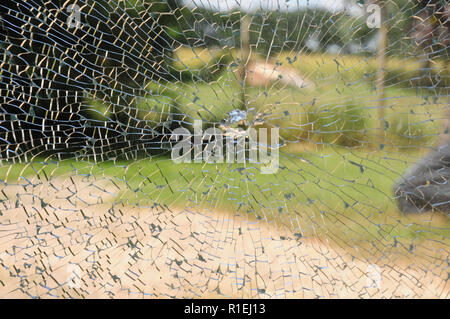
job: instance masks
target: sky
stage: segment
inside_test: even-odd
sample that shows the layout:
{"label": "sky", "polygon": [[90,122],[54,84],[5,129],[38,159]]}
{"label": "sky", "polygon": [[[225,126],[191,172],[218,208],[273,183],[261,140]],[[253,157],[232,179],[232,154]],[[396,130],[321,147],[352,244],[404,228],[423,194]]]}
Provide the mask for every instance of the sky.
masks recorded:
{"label": "sky", "polygon": [[[347,0],[184,0],[184,3],[191,7],[204,7],[215,10],[228,11],[240,7],[244,11],[254,11],[259,9],[268,10],[274,10],[278,9],[285,11],[295,10],[299,8],[305,8],[309,7],[314,8],[321,8],[328,9],[332,11],[340,11],[345,9],[347,3],[356,3],[356,1]],[[349,7],[357,10],[358,8],[354,5]]]}

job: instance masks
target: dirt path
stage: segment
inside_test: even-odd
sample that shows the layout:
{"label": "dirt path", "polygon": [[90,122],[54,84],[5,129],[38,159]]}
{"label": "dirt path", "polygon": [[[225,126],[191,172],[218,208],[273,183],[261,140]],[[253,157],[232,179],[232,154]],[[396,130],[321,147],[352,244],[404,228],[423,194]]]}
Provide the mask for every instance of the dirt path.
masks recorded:
{"label": "dirt path", "polygon": [[[113,200],[113,193],[107,191],[115,188],[107,180],[69,179],[57,180],[36,186],[7,186],[2,191],[9,199],[1,203],[0,230],[0,297],[66,297],[85,298],[112,297],[195,298],[212,297],[309,298],[323,297],[327,298],[418,297],[449,298],[448,264],[398,264],[393,261],[373,264],[354,258],[350,252],[331,247],[313,238],[304,238],[262,221],[251,221],[244,217],[216,211],[174,210],[158,206],[137,208],[125,205],[112,205],[101,201]],[[39,194],[39,198],[35,196],[16,195],[21,194]]]}

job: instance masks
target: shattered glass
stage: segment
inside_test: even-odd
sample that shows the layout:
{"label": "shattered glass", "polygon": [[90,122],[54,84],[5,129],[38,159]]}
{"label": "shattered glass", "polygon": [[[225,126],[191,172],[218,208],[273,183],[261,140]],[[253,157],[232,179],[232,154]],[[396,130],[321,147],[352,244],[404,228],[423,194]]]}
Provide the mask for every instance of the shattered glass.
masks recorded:
{"label": "shattered glass", "polygon": [[[449,298],[449,294],[450,158],[448,128],[450,100],[450,7],[445,1],[209,0],[88,0],[60,1],[27,0],[0,2],[0,298],[217,298]],[[243,151],[221,162],[205,161],[201,150],[231,147]],[[201,156],[189,155],[180,164],[173,159],[173,149],[183,141]],[[268,170],[265,160],[249,160],[256,150],[278,155],[275,169]],[[184,134],[173,134],[182,127]],[[222,138],[234,143],[219,143]]]}

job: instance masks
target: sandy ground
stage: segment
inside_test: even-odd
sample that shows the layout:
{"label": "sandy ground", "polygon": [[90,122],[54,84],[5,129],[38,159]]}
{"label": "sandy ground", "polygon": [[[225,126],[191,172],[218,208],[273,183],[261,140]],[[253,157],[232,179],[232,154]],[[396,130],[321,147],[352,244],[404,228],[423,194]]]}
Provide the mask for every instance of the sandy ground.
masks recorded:
{"label": "sandy ground", "polygon": [[137,207],[122,204],[112,205],[113,192],[107,192],[118,187],[107,180],[94,181],[86,178],[70,177],[43,183],[14,186],[2,186],[0,208],[0,298],[45,297],[98,298],[102,297],[131,298],[213,298],[217,297],[276,298],[373,298],[418,297],[449,298],[448,269],[448,251],[443,250],[444,257],[428,264],[409,262],[397,262],[388,256],[378,263],[371,263],[357,258],[357,253],[333,247],[318,239],[301,237],[274,225],[223,212],[188,209],[171,209],[159,206]]}

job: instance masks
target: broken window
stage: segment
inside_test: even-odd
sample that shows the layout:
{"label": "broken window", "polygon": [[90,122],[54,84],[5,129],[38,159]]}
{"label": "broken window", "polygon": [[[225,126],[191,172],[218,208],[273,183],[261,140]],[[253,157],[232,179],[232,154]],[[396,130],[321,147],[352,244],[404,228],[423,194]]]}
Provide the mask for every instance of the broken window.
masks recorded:
{"label": "broken window", "polygon": [[109,0],[49,1],[32,0],[1,2],[0,11],[0,297],[160,297],[183,298],[216,297],[249,298],[448,297],[449,177],[448,125],[449,113],[449,6],[440,1],[285,1]]}

